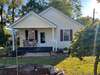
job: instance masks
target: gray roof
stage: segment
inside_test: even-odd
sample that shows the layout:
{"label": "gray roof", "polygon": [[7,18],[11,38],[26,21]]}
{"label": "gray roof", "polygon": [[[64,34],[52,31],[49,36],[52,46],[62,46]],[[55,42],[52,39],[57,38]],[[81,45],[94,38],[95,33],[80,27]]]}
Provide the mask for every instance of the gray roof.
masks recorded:
{"label": "gray roof", "polygon": [[23,28],[56,28],[56,26],[52,23],[46,20],[38,15],[32,11],[31,12],[20,19],[11,25],[11,27],[16,29]]}

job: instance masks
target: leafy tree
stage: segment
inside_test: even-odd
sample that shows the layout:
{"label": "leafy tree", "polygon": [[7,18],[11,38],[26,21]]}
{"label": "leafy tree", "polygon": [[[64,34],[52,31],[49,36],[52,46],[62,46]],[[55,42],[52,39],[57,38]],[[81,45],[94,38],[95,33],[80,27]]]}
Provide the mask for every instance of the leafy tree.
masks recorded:
{"label": "leafy tree", "polygon": [[75,18],[76,19],[81,17],[81,1],[79,0],[71,0],[71,2],[73,10],[73,18]]}
{"label": "leafy tree", "polygon": [[49,0],[50,2],[50,6],[52,6],[62,11],[63,11],[63,13],[67,14],[67,15],[72,17],[75,18],[75,19],[80,17],[81,15],[81,5],[80,0]]}
{"label": "leafy tree", "polygon": [[72,8],[73,10],[71,3],[71,1],[65,0],[50,0],[50,4],[49,5],[54,7],[60,10],[64,13],[68,15],[68,16],[72,16]]}
{"label": "leafy tree", "polygon": [[94,26],[89,26],[87,27],[83,30],[77,33],[76,34],[74,39],[72,43],[72,46],[71,47],[75,50],[72,50],[72,54],[73,53],[80,58],[83,56],[87,56],[94,55],[96,56],[94,66],[94,75],[97,75],[97,66],[100,59],[99,60],[100,52],[100,38],[99,40],[100,36],[100,25],[92,25]]}
{"label": "leafy tree", "polygon": [[81,17],[77,19],[77,21],[86,26],[88,26],[92,25],[92,21],[93,19],[91,17],[87,16],[85,17]]}
{"label": "leafy tree", "polygon": [[48,3],[44,0],[37,0],[39,1],[35,0],[31,0],[25,5],[27,5],[28,11],[32,10],[37,13],[41,12],[42,11],[46,8],[48,7]]}
{"label": "leafy tree", "polygon": [[[6,33],[4,32],[5,28],[3,27],[5,27],[7,22],[11,23],[14,22],[15,18],[15,13],[16,15],[15,10],[18,6],[19,8],[20,3],[21,5],[22,0],[0,0],[0,15],[1,19],[0,24],[0,43],[1,45],[2,43],[3,47],[6,42]],[[8,5],[9,10],[8,13],[6,13],[4,8],[6,4],[7,5]],[[9,15],[9,12],[11,12],[11,15]],[[5,15],[4,16],[4,14],[5,14]]]}
{"label": "leafy tree", "polygon": [[22,5],[21,10],[20,8],[18,13],[20,17],[23,16],[29,12],[29,11],[26,5]]}
{"label": "leafy tree", "polygon": [[[9,1],[8,9],[8,13],[9,13],[12,15],[7,17],[12,19],[8,19],[12,21],[12,24],[15,20],[16,15],[15,10],[17,10],[18,7],[22,4],[22,0],[13,0]],[[10,14],[8,14],[8,15],[9,15]]]}
{"label": "leafy tree", "polygon": [[[86,26],[91,26],[93,23],[93,18],[88,16],[84,17],[81,17],[77,19],[77,21]],[[100,19],[96,19],[94,20],[95,24],[98,23],[100,23]]]}
{"label": "leafy tree", "polygon": [[5,26],[3,19],[3,13],[4,9],[3,9],[5,4],[9,1],[5,0],[0,0],[0,15],[1,19],[0,24],[0,44],[4,46],[5,44],[5,37],[4,28],[4,24]]}

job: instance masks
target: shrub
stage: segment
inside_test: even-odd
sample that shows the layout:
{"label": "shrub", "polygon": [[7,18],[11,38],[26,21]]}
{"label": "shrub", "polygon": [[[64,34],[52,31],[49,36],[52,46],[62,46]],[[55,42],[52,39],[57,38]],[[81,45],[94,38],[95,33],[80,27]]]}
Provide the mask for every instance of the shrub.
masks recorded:
{"label": "shrub", "polygon": [[65,47],[64,50],[67,51],[68,49],[69,48]]}
{"label": "shrub", "polygon": [[5,56],[7,53],[7,49],[3,47],[0,47],[0,56]]}

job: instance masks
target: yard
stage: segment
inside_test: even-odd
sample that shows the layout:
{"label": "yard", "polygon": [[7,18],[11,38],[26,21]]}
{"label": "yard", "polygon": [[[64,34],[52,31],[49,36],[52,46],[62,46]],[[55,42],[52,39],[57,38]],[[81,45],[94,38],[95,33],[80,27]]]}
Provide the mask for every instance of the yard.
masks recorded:
{"label": "yard", "polygon": [[[74,57],[70,57],[68,58],[64,56],[55,56],[57,57],[52,56],[50,57],[32,57],[28,58],[30,57],[25,58],[19,57],[18,61],[20,65],[21,64],[48,64],[56,66],[58,69],[63,70],[64,70],[66,75],[93,75],[93,69],[94,57],[84,57],[84,60],[82,61],[81,62],[78,58]],[[16,64],[16,62],[15,58],[9,58],[11,57],[7,58],[1,58],[0,63],[3,64]],[[98,72],[100,75],[100,62],[98,68]]]}

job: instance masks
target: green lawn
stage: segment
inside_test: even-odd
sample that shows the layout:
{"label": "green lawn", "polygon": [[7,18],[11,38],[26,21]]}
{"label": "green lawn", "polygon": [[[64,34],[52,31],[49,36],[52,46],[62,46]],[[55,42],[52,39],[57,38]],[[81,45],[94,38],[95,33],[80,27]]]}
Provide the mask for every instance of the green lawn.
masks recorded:
{"label": "green lawn", "polygon": [[[93,75],[93,69],[94,57],[84,57],[84,59],[85,60],[81,61],[77,58],[73,57],[74,58],[70,57],[68,58],[64,56],[60,56],[52,57],[54,56],[50,57],[33,57],[27,58],[29,57],[25,58],[21,58],[21,56],[18,61],[20,65],[21,64],[48,64],[53,65],[60,69],[60,70],[64,70],[66,75]],[[16,62],[15,58],[1,58],[0,63],[3,64],[16,64]],[[100,64],[99,62],[98,73],[99,75],[100,73]]]}
{"label": "green lawn", "polygon": [[[51,56],[48,56],[44,57],[18,57],[18,63],[21,64],[46,64],[55,65],[62,61],[67,57],[63,56],[53,56],[49,57]],[[7,57],[9,58],[5,57],[7,58],[3,57],[5,58],[1,58],[0,63],[3,64],[16,64],[16,58],[14,57]]]}

